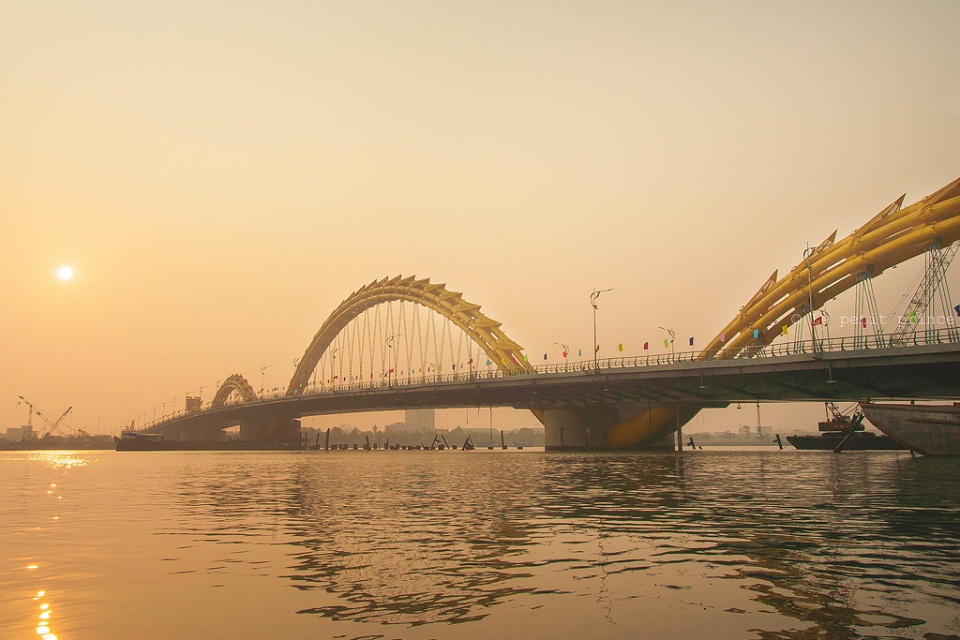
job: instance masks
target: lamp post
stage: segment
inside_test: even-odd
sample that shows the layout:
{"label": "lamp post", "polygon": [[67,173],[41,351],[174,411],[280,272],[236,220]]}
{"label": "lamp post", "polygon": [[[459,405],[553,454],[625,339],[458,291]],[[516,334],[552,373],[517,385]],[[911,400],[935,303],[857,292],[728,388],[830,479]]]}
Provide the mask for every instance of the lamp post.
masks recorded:
{"label": "lamp post", "polygon": [[271,365],[265,365],[260,368],[261,378],[261,387],[260,392],[261,400],[264,396],[264,384],[265,370]]}
{"label": "lamp post", "polygon": [[569,351],[569,346],[565,344],[561,343],[555,341],[554,344],[556,344],[562,348],[562,353],[565,365],[564,367],[565,371],[567,367],[567,358]]}
{"label": "lamp post", "polygon": [[[330,382],[332,387],[338,386],[340,383],[339,374],[335,375],[336,367],[336,363],[337,353],[340,347],[335,347],[330,351],[331,357],[331,361]],[[336,385],[333,383],[334,379],[338,381]]]}
{"label": "lamp post", "polygon": [[675,349],[674,351],[675,334],[674,330],[670,329],[660,326],[660,328],[668,333],[670,337],[671,359],[675,358],[674,357]]}
{"label": "lamp post", "polygon": [[392,377],[391,373],[390,360],[388,356],[388,349],[392,351],[394,338],[398,337],[402,334],[389,335],[385,340],[384,354],[385,364],[385,371],[387,379],[387,385],[391,387],[392,381]]}
{"label": "lamp post", "polygon": [[597,353],[598,355],[597,330],[596,313],[598,309],[597,301],[600,295],[604,292],[612,291],[614,289],[610,288],[611,289],[597,290],[593,291],[590,297],[590,301],[593,308],[593,323],[594,365],[594,369],[597,370],[598,366]]}

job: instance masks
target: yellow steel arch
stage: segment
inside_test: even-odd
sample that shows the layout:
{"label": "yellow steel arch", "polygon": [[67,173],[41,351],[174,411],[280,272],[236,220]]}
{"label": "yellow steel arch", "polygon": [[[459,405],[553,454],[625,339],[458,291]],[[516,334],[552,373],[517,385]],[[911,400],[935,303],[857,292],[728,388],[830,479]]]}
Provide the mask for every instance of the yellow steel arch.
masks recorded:
{"label": "yellow steel arch", "polygon": [[382,303],[404,300],[428,307],[451,321],[480,346],[490,359],[503,371],[513,373],[531,373],[535,370],[524,358],[521,346],[504,334],[500,329],[501,323],[491,319],[480,311],[480,306],[463,300],[461,293],[448,291],[443,284],[432,283],[427,279],[397,276],[393,278],[377,280],[363,287],[346,298],[321,326],[300,360],[287,389],[287,395],[297,395],[303,393],[311,374],[318,364],[322,356],[338,334],[353,319],[369,308]]}
{"label": "yellow steel arch", "polygon": [[[960,178],[904,209],[901,197],[841,241],[835,242],[836,231],[779,281],[776,271],[738,313],[708,344],[700,356],[702,360],[738,357],[751,349],[769,344],[788,327],[810,310],[819,308],[823,303],[855,285],[862,276],[875,277],[887,269],[937,246],[945,247],[960,239]],[[677,430],[676,412],[654,408],[645,410],[611,427],[610,442],[615,447],[640,446],[658,441]],[[697,410],[683,412],[681,423],[693,417]]]}
{"label": "yellow steel arch", "polygon": [[960,178],[907,208],[901,208],[904,195],[841,241],[834,242],[836,231],[782,279],[776,281],[776,272],[728,324],[709,342],[700,359],[737,357],[745,348],[767,345],[780,335],[784,326],[788,327],[809,311],[811,296],[814,309],[856,284],[862,276],[875,277],[887,269],[937,246],[945,247],[960,239]]}
{"label": "yellow steel arch", "polygon": [[256,393],[247,380],[241,374],[233,374],[226,379],[218,389],[211,404],[212,408],[224,406],[225,402],[233,392],[239,393],[245,403],[246,402],[257,399]]}

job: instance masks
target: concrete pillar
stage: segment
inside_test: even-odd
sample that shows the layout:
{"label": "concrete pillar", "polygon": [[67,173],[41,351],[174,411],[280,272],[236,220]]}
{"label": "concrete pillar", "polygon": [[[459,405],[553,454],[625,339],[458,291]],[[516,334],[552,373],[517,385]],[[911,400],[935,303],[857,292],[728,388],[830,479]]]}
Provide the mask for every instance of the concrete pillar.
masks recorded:
{"label": "concrete pillar", "polygon": [[[678,404],[653,405],[634,403],[618,403],[614,404],[589,404],[583,407],[565,407],[557,409],[544,409],[543,416],[545,434],[544,445],[547,451],[569,450],[630,449],[664,449],[682,451],[683,447],[682,425],[696,413],[697,407],[683,408]],[[610,437],[612,427],[629,419],[633,416],[647,420],[656,419],[658,428],[650,432],[652,436],[642,441],[620,445]],[[637,416],[642,410],[643,416]]]}

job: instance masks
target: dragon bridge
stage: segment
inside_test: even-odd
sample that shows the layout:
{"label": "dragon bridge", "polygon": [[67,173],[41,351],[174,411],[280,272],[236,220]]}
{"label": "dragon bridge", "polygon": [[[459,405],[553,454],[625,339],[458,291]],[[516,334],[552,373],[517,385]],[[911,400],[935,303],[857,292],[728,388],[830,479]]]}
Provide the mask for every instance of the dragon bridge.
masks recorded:
{"label": "dragon bridge", "polygon": [[[805,259],[779,280],[775,271],[739,312],[708,344],[700,356],[701,360],[733,358],[770,343],[788,327],[829,300],[865,279],[875,277],[887,269],[934,248],[946,247],[960,239],[960,177],[930,195],[907,207],[902,207],[905,195],[899,198],[841,241],[835,242],[836,231],[806,255]],[[648,445],[664,438],[698,413],[700,407],[651,407],[613,425],[610,430],[610,445],[621,448]]]}
{"label": "dragon bridge", "polygon": [[301,357],[287,389],[286,395],[301,395],[308,383],[311,374],[340,331],[352,320],[371,307],[393,301],[409,301],[426,307],[451,321],[479,346],[500,370],[510,373],[534,372],[533,367],[524,359],[521,346],[505,335],[501,329],[501,323],[491,319],[480,311],[480,306],[464,300],[461,293],[447,290],[443,284],[431,283],[429,279],[398,277],[376,280],[356,291],[343,301],[322,325]]}
{"label": "dragon bridge", "polygon": [[241,396],[243,402],[253,401],[257,398],[256,392],[245,378],[239,374],[233,374],[226,379],[219,387],[211,404],[211,408],[223,407],[230,396],[235,392]]}

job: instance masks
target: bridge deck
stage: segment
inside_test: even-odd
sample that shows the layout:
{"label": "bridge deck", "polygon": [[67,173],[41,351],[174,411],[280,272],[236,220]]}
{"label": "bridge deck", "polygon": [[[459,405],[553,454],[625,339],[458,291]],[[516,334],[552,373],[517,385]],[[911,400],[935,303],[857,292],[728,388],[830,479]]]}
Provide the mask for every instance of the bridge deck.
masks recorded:
{"label": "bridge deck", "polygon": [[610,403],[633,403],[643,405],[690,404],[703,407],[727,405],[734,402],[851,401],[866,399],[951,399],[960,397],[960,342],[892,348],[833,351],[723,360],[688,360],[640,366],[625,359],[603,361],[598,368],[576,366],[554,372],[505,375],[500,372],[467,372],[449,376],[359,384],[292,396],[273,397],[180,416],[150,428],[155,432],[175,430],[210,430],[270,416],[296,417],[381,410],[491,406],[540,409]]}

